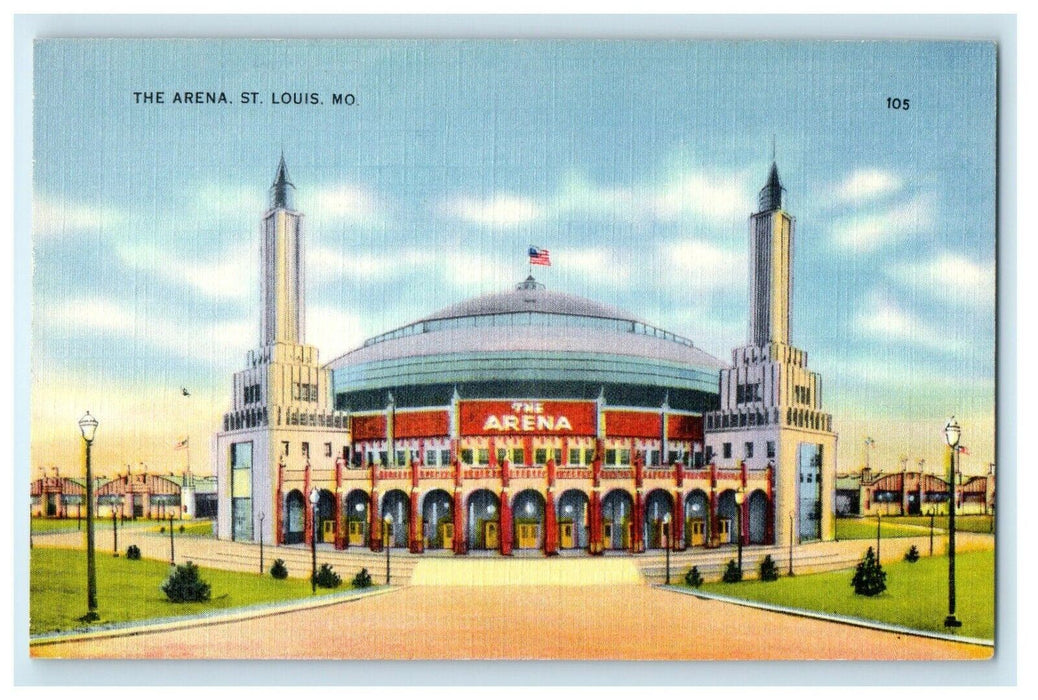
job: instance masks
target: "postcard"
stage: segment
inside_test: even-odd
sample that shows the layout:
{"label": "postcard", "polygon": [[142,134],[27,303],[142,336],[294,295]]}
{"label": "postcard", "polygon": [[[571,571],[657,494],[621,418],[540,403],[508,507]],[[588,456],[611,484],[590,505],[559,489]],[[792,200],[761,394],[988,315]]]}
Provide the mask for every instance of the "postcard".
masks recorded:
{"label": "postcard", "polygon": [[995,445],[996,43],[982,41],[432,40],[53,39],[34,43],[31,414],[31,518],[29,654],[34,658],[456,660],[982,660],[995,654],[995,544],[998,530]]}

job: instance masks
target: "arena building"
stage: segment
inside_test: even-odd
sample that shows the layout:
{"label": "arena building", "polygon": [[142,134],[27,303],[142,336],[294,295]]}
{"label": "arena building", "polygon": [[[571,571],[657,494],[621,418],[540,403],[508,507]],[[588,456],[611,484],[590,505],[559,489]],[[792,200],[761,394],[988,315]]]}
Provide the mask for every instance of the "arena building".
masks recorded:
{"label": "arena building", "polygon": [[[814,468],[807,506],[815,525],[800,528],[802,540],[826,536],[820,512],[823,485],[821,448],[801,457],[804,430],[833,457],[829,418],[819,413],[822,423],[785,422],[794,386],[783,384],[758,406],[742,395],[726,398],[732,370],[685,339],[620,309],[547,288],[531,276],[512,289],[465,301],[378,336],[322,367],[316,349],[304,343],[301,214],[291,206],[292,185],[282,158],[263,220],[263,315],[261,347],[247,355],[247,368],[235,375],[233,405],[213,443],[219,489],[219,537],[293,544],[317,539],[340,547],[407,547],[410,551],[539,550],[548,555],[564,550],[641,552],[648,548],[722,545],[740,534],[745,543],[771,543],[784,532],[774,504],[798,506],[796,458]],[[783,238],[757,256],[776,263],[765,268],[769,296],[786,295],[766,323],[782,324],[777,337],[765,330],[765,350],[740,349],[757,373],[795,366],[796,395],[818,410],[821,396],[800,395],[800,382],[815,386],[818,377],[806,372],[806,355],[788,346],[789,249],[793,220],[781,210],[781,187],[773,168],[767,205],[752,221],[773,223]],[[761,447],[737,459],[730,452],[731,436],[761,440]],[[752,436],[745,431],[752,408]]]}

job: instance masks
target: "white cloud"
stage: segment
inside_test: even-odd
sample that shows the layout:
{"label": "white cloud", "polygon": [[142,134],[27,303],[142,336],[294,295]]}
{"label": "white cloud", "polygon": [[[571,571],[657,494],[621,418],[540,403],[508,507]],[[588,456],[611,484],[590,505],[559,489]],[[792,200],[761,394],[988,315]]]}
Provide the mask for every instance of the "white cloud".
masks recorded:
{"label": "white cloud", "polygon": [[880,212],[842,218],[835,223],[832,230],[832,240],[837,247],[855,253],[869,252],[911,236],[925,232],[935,224],[935,197],[929,193],[920,195]]}
{"label": "white cloud", "polygon": [[76,330],[100,333],[109,336],[124,338],[169,352],[179,357],[210,362],[229,353],[243,353],[258,341],[258,332],[255,324],[243,321],[215,321],[207,323],[203,320],[184,321],[171,319],[135,309],[104,299],[79,297],[48,305],[41,310],[40,319],[45,328],[53,329],[64,338]]}
{"label": "white cloud", "polygon": [[252,185],[207,182],[194,189],[193,206],[200,221],[206,221],[225,216],[233,218],[245,217],[253,219],[263,212],[267,203],[263,191]]}
{"label": "white cloud", "polygon": [[493,226],[511,226],[539,219],[544,216],[544,209],[533,200],[508,193],[498,193],[489,198],[481,199],[470,197],[458,197],[447,201],[443,206],[444,213],[470,223]]}
{"label": "white cloud", "polygon": [[851,173],[840,183],[835,188],[835,194],[838,199],[845,202],[859,203],[871,200],[900,190],[902,183],[901,178],[891,172],[877,169],[863,169]]}
{"label": "white cloud", "polygon": [[126,220],[125,213],[113,207],[61,200],[38,196],[33,201],[33,235],[38,236],[56,236],[84,230],[100,231],[106,228],[123,224]]}
{"label": "white cloud", "polygon": [[718,175],[701,172],[687,172],[665,183],[662,188],[654,192],[652,200],[652,209],[658,219],[665,220],[672,220],[688,214],[701,217],[710,221],[722,222],[747,212],[752,205],[752,197],[742,179],[734,175]]}
{"label": "white cloud", "polygon": [[628,281],[632,273],[628,264],[630,258],[620,259],[615,250],[606,248],[556,248],[551,250],[551,254],[553,266],[560,272],[568,272],[580,275],[582,279],[601,279],[603,283],[612,286]]}
{"label": "white cloud", "polygon": [[325,306],[315,306],[307,310],[306,329],[306,338],[308,343],[317,347],[321,354],[322,362],[328,362],[349,350],[358,347],[368,336],[364,329],[363,322],[358,314],[345,312],[339,309]]}
{"label": "white cloud", "polygon": [[179,255],[173,256],[169,251],[147,246],[126,246],[117,249],[117,255],[125,263],[141,273],[146,273],[171,283],[193,289],[209,299],[245,299],[258,296],[258,251],[254,242],[251,246],[240,246],[224,253],[218,260],[188,260]]}
{"label": "white cloud", "polygon": [[857,333],[863,337],[912,345],[946,354],[960,352],[965,348],[965,341],[960,330],[953,328],[945,328],[926,320],[917,317],[899,307],[889,299],[880,294],[872,293],[865,301],[856,320]]}
{"label": "white cloud", "polygon": [[326,185],[313,189],[305,197],[300,197],[300,205],[314,220],[327,218],[342,219],[354,222],[372,220],[381,208],[375,196],[364,188],[347,185]]}
{"label": "white cloud", "polygon": [[965,257],[946,253],[933,259],[896,265],[888,272],[889,276],[910,287],[927,293],[934,298],[943,299],[970,306],[993,309],[995,302],[995,267],[993,262],[985,264],[978,263]]}
{"label": "white cloud", "polygon": [[663,276],[660,282],[700,291],[731,286],[735,279],[737,284],[744,285],[746,270],[745,250],[739,249],[727,249],[702,240],[692,239],[661,245],[660,254],[671,272]]}
{"label": "white cloud", "polygon": [[321,281],[356,275],[363,277],[393,277],[416,274],[420,269],[434,265],[441,257],[438,253],[430,250],[408,248],[400,251],[387,251],[381,254],[366,252],[349,253],[324,246],[310,246],[307,255],[307,276],[312,281]]}

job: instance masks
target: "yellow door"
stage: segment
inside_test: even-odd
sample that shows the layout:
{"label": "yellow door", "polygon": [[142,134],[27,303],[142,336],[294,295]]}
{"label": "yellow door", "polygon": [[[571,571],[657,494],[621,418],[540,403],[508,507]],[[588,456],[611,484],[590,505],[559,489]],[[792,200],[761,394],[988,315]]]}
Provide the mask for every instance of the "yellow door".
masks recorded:
{"label": "yellow door", "polygon": [[701,545],[705,544],[705,521],[701,518],[697,518],[693,519],[689,519],[687,527],[690,534],[690,541],[693,546]]}
{"label": "yellow door", "polygon": [[611,521],[604,521],[603,526],[603,534],[604,546],[607,548],[614,548],[613,539],[613,526]]}
{"label": "yellow door", "polygon": [[454,535],[454,525],[450,522],[444,522],[440,524],[440,535],[441,547],[445,548],[449,548],[452,546]]}
{"label": "yellow door", "polygon": [[335,539],[335,526],[334,520],[324,520],[322,523],[322,542],[327,543],[334,543]]}
{"label": "yellow door", "polygon": [[731,519],[719,519],[719,530],[718,534],[720,543],[732,543],[731,530]]}
{"label": "yellow door", "polygon": [[561,524],[560,537],[560,544],[561,548],[574,548],[573,538],[574,528],[573,523],[565,522]]}
{"label": "yellow door", "polygon": [[537,524],[523,523],[518,524],[518,538],[517,547],[527,549],[533,549],[538,547],[538,542],[539,528]]}
{"label": "yellow door", "polygon": [[359,520],[351,520],[349,523],[349,545],[364,545],[364,522]]}
{"label": "yellow door", "polygon": [[499,547],[498,529],[498,525],[497,521],[484,521],[484,546],[488,549],[495,549]]}

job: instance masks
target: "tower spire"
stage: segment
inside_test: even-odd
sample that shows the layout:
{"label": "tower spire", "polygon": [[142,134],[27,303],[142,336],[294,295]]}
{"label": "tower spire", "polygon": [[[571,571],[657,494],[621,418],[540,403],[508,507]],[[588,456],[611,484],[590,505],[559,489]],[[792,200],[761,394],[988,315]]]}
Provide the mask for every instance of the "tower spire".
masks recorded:
{"label": "tower spire", "polygon": [[760,212],[776,211],[782,209],[783,204],[782,197],[783,188],[780,180],[776,162],[773,161],[766,184],[759,194],[759,202]]}
{"label": "tower spire", "polygon": [[295,188],[290,179],[288,174],[283,151],[282,151],[274,181],[270,190],[270,207],[273,209],[281,208],[286,209],[291,209],[293,205],[292,201]]}

